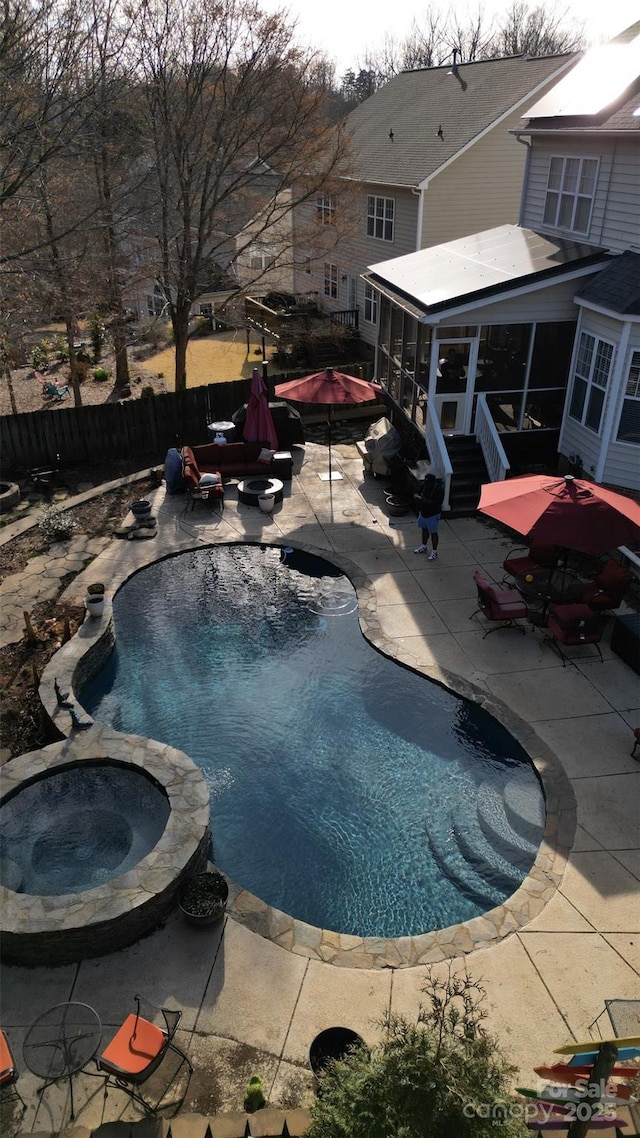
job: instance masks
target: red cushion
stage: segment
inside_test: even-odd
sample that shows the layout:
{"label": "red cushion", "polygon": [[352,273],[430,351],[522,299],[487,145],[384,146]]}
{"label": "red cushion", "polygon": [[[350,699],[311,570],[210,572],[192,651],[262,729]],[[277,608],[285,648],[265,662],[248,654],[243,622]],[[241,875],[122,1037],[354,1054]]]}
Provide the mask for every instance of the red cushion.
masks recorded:
{"label": "red cushion", "polygon": [[167,1036],[159,1027],[140,1017],[136,1018],[134,1013],[130,1014],[100,1057],[99,1065],[117,1072],[140,1074],[155,1059],[165,1046]]}

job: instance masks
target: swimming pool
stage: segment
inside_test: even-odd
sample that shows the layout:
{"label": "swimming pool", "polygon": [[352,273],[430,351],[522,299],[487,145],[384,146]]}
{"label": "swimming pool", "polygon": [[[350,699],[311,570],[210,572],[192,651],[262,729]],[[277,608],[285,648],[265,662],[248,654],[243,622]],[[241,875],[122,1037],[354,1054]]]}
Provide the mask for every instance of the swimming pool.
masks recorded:
{"label": "swimming pool", "polygon": [[543,796],[535,771],[518,742],[483,710],[378,654],[362,637],[358,624],[356,594],[348,579],[326,561],[271,546],[234,545],[181,553],[142,570],[125,584],[114,600],[116,647],[104,669],[81,691],[82,704],[91,714],[118,729],[158,739],[185,750],[202,769],[210,789],[214,861],[229,877],[273,906],[313,925],[355,935],[389,937],[411,935],[467,920],[500,903],[515,890],[533,863],[544,824]]}

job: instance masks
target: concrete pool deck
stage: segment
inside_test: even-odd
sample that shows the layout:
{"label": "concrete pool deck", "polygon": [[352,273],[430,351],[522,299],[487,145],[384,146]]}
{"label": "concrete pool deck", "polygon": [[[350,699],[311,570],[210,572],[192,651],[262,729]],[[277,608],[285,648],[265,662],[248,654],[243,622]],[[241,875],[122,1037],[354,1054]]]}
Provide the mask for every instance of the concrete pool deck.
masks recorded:
{"label": "concrete pool deck", "polygon": [[[486,986],[488,1022],[527,1085],[532,1085],[534,1064],[550,1060],[554,1046],[595,1034],[589,1025],[604,1011],[604,999],[636,999],[640,992],[640,917],[639,764],[630,758],[632,730],[640,721],[640,684],[636,675],[603,644],[604,664],[589,649],[566,668],[538,631],[496,633],[483,640],[483,625],[469,618],[476,606],[472,571],[479,566],[500,581],[504,554],[516,543],[479,517],[442,521],[439,560],[431,563],[413,553],[418,536],[414,517],[388,518],[381,484],[364,478],[355,446],[333,447],[343,480],[327,484],[317,477],[326,467],[326,449],[310,444],[296,455],[294,479],[272,516],[237,503],[234,485],[227,486],[223,517],[202,503],[186,512],[184,499],[157,492],[158,536],[150,541],[111,541],[64,595],[81,601],[87,580],[114,582],[159,557],[197,544],[248,540],[309,546],[337,560],[345,556],[371,583],[373,596],[360,597],[367,636],[401,661],[445,683],[451,674],[513,714],[559,759],[577,803],[577,830],[558,886],[535,917],[498,943],[455,958]],[[50,1005],[70,999],[91,1003],[101,1015],[104,1042],[130,1009],[135,991],[185,1009],[179,1039],[196,1065],[181,1111],[211,1114],[214,1109],[241,1109],[243,1077],[262,1074],[268,1099],[277,1106],[302,1101],[311,1088],[307,1051],[314,1036],[325,1027],[341,1023],[373,1042],[380,1030],[375,1021],[388,1009],[415,1017],[425,976],[424,967],[339,967],[275,944],[231,917],[217,930],[192,930],[173,913],[164,926],[126,950],[73,965],[30,969],[1,965],[0,1020],[19,1058],[27,1026]],[[38,1095],[39,1081],[21,1066],[20,1089],[29,1106],[18,1130],[58,1130],[68,1124],[67,1088],[62,1083]],[[100,1122],[141,1117],[124,1094],[112,1090],[105,1102],[99,1083],[82,1075],[74,1080],[79,1125],[94,1129]],[[29,587],[42,590],[45,572],[31,570],[20,581],[20,613],[30,605]],[[435,952],[436,970],[448,967]],[[13,635],[5,622],[2,640]]]}

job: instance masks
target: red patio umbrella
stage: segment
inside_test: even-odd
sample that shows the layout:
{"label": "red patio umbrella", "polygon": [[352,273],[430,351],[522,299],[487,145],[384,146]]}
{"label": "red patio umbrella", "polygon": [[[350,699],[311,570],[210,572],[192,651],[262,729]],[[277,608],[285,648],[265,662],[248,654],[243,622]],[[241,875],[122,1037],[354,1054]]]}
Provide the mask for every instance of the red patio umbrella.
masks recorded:
{"label": "red patio umbrella", "polygon": [[274,390],[277,396],[291,401],[324,405],[328,405],[329,457],[329,482],[332,478],[331,459],[331,408],[335,405],[354,405],[370,401],[378,397],[382,389],[379,385],[336,371],[332,368],[327,368],[322,371],[294,380],[277,385]]}
{"label": "red patio umbrella", "polygon": [[607,490],[598,484],[568,476],[528,475],[482,486],[478,509],[532,540],[542,543],[592,554],[601,554],[617,547],[640,539],[640,504],[621,494]]}
{"label": "red patio umbrella", "polygon": [[266,386],[258,368],[254,367],[251,383],[251,393],[247,408],[243,430],[243,437],[248,442],[259,442],[267,445],[274,450],[278,450],[278,439],[276,430],[268,403]]}

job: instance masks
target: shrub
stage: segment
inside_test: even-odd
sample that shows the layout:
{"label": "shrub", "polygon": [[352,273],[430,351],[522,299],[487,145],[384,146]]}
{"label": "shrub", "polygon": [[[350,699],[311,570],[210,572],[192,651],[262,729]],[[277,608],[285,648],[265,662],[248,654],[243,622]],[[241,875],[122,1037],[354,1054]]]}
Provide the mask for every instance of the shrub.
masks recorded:
{"label": "shrub", "polygon": [[152,385],[146,385],[141,388],[140,397],[145,398],[153,397],[155,395],[155,391]]}
{"label": "shrub", "polygon": [[110,374],[109,371],[103,368],[95,368],[93,371],[93,377],[96,382],[104,382],[108,379]]}
{"label": "shrub", "polygon": [[49,360],[49,345],[43,341],[34,346],[32,351],[31,362],[32,367],[36,370],[42,370],[47,367]]}
{"label": "shrub", "polygon": [[307,1138],[386,1138],[390,1135],[423,1138],[489,1138],[497,1133],[496,1118],[501,1138],[524,1137],[528,1132],[522,1120],[522,1104],[515,1104],[508,1090],[516,1068],[510,1066],[502,1055],[495,1040],[482,1028],[484,989],[467,974],[455,975],[450,966],[447,975],[440,980],[432,969],[427,969],[427,981],[422,990],[429,998],[431,1007],[421,1007],[415,1024],[400,1016],[388,1015],[383,1022],[386,1037],[372,1049],[361,1047],[353,1050],[343,1061],[331,1061],[319,1078],[319,1094],[311,1108],[312,1119]]}
{"label": "shrub", "polygon": [[78,523],[72,511],[49,506],[44,511],[39,523],[39,527],[48,542],[68,540],[71,536]]}
{"label": "shrub", "polygon": [[69,357],[68,346],[66,339],[61,335],[57,335],[54,342],[54,350],[57,361],[61,363],[67,362]]}
{"label": "shrub", "polygon": [[266,1102],[264,1094],[262,1077],[252,1075],[247,1084],[244,1106],[246,1112],[251,1113],[264,1107]]}
{"label": "shrub", "polygon": [[104,341],[104,335],[105,329],[101,318],[98,313],[94,313],[91,317],[90,330],[90,336],[94,363],[98,364],[101,358]]}

